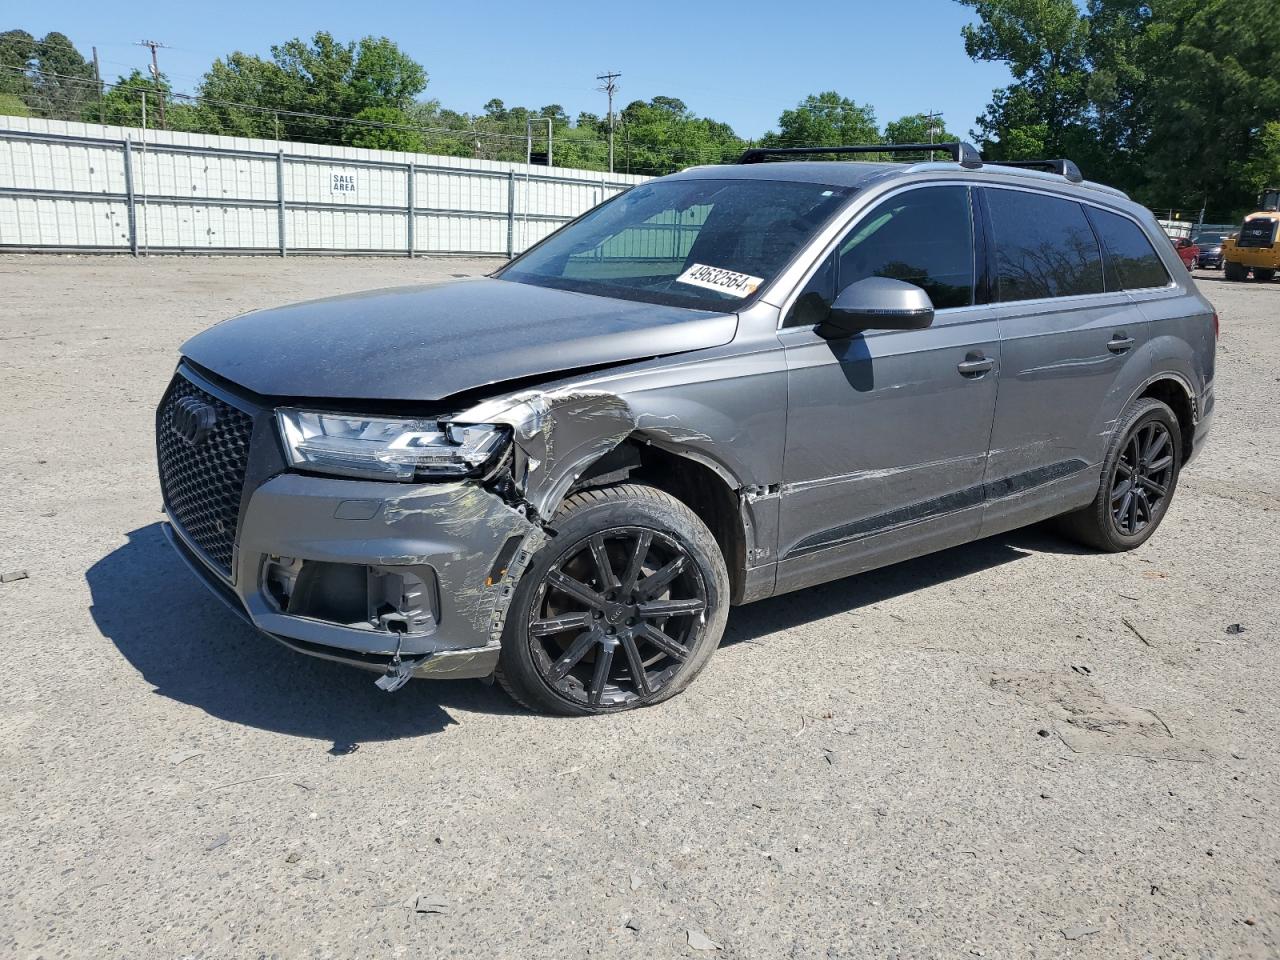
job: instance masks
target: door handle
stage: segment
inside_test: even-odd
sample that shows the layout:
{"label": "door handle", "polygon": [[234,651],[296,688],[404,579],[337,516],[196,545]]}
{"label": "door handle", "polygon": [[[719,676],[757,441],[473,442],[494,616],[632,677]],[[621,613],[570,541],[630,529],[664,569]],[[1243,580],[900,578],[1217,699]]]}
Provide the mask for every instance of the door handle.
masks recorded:
{"label": "door handle", "polygon": [[986,357],[980,353],[970,352],[963,361],[957,365],[957,369],[963,376],[977,378],[994,368],[994,360]]}
{"label": "door handle", "polygon": [[1126,336],[1123,332],[1116,332],[1107,345],[1109,350],[1116,353],[1122,353],[1127,351],[1133,346],[1135,342],[1134,338]]}

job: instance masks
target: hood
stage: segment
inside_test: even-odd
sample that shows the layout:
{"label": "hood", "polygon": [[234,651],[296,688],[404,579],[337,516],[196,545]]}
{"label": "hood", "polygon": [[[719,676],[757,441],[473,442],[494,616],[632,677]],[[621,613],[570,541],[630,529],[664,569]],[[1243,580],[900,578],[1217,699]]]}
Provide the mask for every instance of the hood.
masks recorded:
{"label": "hood", "polygon": [[279,397],[431,401],[499,382],[712,347],[730,343],[736,331],[737,316],[601,297],[494,279],[473,279],[353,294],[258,311],[220,323],[185,342],[181,353],[197,364],[256,393]]}

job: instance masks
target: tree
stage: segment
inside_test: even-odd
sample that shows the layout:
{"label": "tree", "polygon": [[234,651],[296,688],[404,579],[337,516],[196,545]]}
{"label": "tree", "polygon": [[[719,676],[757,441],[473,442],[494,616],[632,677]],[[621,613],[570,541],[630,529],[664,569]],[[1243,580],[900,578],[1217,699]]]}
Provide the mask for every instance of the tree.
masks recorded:
{"label": "tree", "polygon": [[1233,217],[1254,202],[1255,184],[1271,155],[1270,123],[1280,122],[1280,4],[1275,0],[1090,0],[1082,11],[1073,0],[959,0],[976,11],[980,22],[964,29],[965,48],[973,58],[1007,63],[1015,82],[996,92],[978,124],[985,154],[1000,158],[1069,157],[1153,207],[1208,208],[1217,218]]}
{"label": "tree", "polygon": [[[406,113],[394,107],[368,107],[358,113],[354,119],[363,122],[347,125],[344,135],[344,142],[352,146],[374,149],[413,152],[426,152],[426,144],[422,135],[409,127],[414,121]],[[384,124],[388,126],[370,126],[362,124]]]}
{"label": "tree", "polygon": [[[357,42],[342,43],[323,30],[307,42],[298,37],[271,48],[271,60],[237,52],[215,61],[201,82],[199,93],[206,100],[204,114],[215,132],[274,137],[278,122],[281,136],[325,142],[341,141],[344,135],[343,119],[354,117],[367,108],[391,108],[405,113],[428,84],[427,72],[387,38],[366,37]],[[299,113],[323,115],[308,117],[293,116]]]}
{"label": "tree", "polygon": [[880,140],[874,109],[869,105],[860,105],[832,90],[815,95],[810,95],[793,109],[783,111],[779,118],[779,132],[767,133],[760,142],[766,146],[831,146],[875,143]]}
{"label": "tree", "polygon": [[974,9],[980,20],[961,29],[966,51],[972,59],[1007,64],[1016,82],[993,95],[992,103],[977,121],[984,153],[1002,159],[1021,159],[1026,150],[1049,156],[1064,156],[1064,144],[1074,141],[1073,132],[1083,123],[1086,103],[1089,22],[1073,0],[959,0],[963,5]]}
{"label": "tree", "polygon": [[96,101],[98,94],[92,65],[83,57],[64,34],[52,31],[38,41],[26,31],[12,30],[0,34],[0,94],[7,94],[6,101],[10,106],[4,113],[24,109],[27,114],[53,119],[79,120],[86,104]]}
{"label": "tree", "polygon": [[1264,189],[1280,187],[1280,121],[1271,121],[1264,124],[1259,134],[1254,153],[1243,169],[1245,187],[1260,196]]}
{"label": "tree", "polygon": [[[169,84],[163,74],[156,79],[136,69],[128,76],[119,78],[104,95],[99,102],[85,107],[83,117],[87,121],[99,121],[113,125],[136,127],[143,126],[143,99],[146,98],[146,126],[154,126],[157,103],[157,86],[164,95],[169,95]],[[182,129],[180,125],[174,129]]]}
{"label": "tree", "polygon": [[1266,163],[1270,124],[1280,120],[1280,10],[1275,0],[1165,0],[1147,28],[1161,41],[1161,55],[1146,65],[1155,94],[1150,140],[1145,149],[1146,191],[1156,203],[1206,207],[1235,215],[1251,208],[1257,196],[1250,164]]}
{"label": "tree", "polygon": [[[919,113],[905,116],[886,124],[883,136],[883,142],[894,144],[923,143],[936,142],[941,143],[958,141],[959,137],[947,131],[940,117]],[[908,161],[927,160],[931,155],[925,151],[920,153],[896,154],[895,159]],[[933,158],[937,159],[940,155],[934,154]]]}
{"label": "tree", "polygon": [[30,97],[32,90],[32,81],[28,71],[34,70],[36,55],[36,40],[31,34],[23,30],[11,30],[0,33],[0,93],[12,95],[25,105],[25,100]]}
{"label": "tree", "polygon": [[[627,105],[618,116],[618,128],[615,132],[615,169],[629,172],[662,175],[687,166],[731,161],[741,154],[746,144],[727,124],[695,115],[678,98],[659,96],[647,101],[635,101]],[[606,122],[601,124],[597,135],[604,141],[608,134]]]}

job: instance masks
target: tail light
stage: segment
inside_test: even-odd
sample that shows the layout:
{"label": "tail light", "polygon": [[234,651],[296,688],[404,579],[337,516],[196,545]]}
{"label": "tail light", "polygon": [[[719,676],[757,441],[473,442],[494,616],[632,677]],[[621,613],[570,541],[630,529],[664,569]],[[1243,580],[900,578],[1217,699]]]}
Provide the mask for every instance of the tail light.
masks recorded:
{"label": "tail light", "polygon": [[1215,309],[1212,315],[1212,323],[1215,341],[1219,338],[1220,329],[1219,316]]}

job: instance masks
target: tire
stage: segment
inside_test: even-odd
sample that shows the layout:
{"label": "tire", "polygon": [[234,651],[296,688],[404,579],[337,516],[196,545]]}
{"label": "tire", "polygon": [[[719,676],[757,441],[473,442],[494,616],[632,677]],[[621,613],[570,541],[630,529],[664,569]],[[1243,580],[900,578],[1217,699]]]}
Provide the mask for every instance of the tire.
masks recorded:
{"label": "tire", "polygon": [[[1136,402],[1117,426],[1104,461],[1098,493],[1088,506],[1058,518],[1059,529],[1065,536],[1107,553],[1135,549],[1152,535],[1165,515],[1174,495],[1182,461],[1181,435],[1177,419],[1168,405],[1151,398],[1145,398]],[[1135,460],[1138,466],[1139,482],[1132,480]]]}
{"label": "tire", "polygon": [[1254,279],[1260,282],[1269,282],[1274,279],[1276,271],[1273,269],[1264,269],[1255,267],[1253,271]]}
{"label": "tire", "polygon": [[1224,273],[1224,279],[1230,281],[1242,281],[1246,279],[1248,271],[1243,265],[1234,262],[1228,261],[1223,265]]}
{"label": "tire", "polygon": [[585,715],[617,712],[663,702],[685,689],[702,670],[718,646],[727,618],[730,590],[724,557],[707,526],[682,502],[651,486],[625,483],[568,496],[552,523],[556,533],[533,558],[515,590],[507,615],[496,679],[517,702],[532,710],[564,715]]}

